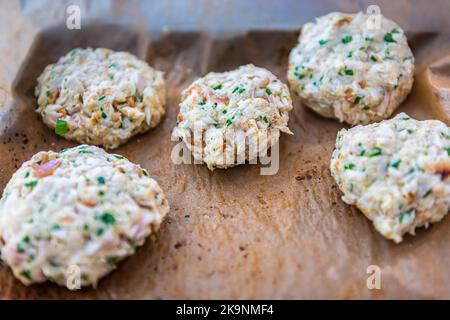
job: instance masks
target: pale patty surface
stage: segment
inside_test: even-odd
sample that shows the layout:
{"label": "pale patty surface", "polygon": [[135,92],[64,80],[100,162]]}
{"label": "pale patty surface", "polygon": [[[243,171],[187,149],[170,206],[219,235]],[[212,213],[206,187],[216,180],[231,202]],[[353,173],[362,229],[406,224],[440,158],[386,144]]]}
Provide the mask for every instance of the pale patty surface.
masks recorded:
{"label": "pale patty surface", "polygon": [[396,242],[401,242],[405,233],[414,234],[416,228],[430,223],[439,221],[448,213],[450,206],[450,128],[440,121],[434,120],[418,121],[402,113],[392,119],[365,126],[356,126],[349,130],[343,129],[338,133],[335,150],[331,162],[331,172],[343,194],[343,199],[346,203],[356,205],[373,223],[375,227],[383,236]]}
{"label": "pale patty surface", "polygon": [[397,24],[381,15],[374,17],[362,13],[349,14],[334,12],[319,18],[313,23],[308,23],[303,26],[298,45],[290,52],[288,78],[291,89],[299,95],[303,104],[325,117],[334,118],[352,125],[371,123],[388,118],[406,97],[412,88],[414,68],[414,57],[408,45],[404,32]]}
{"label": "pale patty surface", "polygon": [[0,234],[1,256],[4,262],[10,266],[15,276],[26,285],[47,280],[66,286],[71,267],[79,268],[82,286],[95,285],[99,279],[115,268],[117,262],[134,253],[136,248],[144,243],[145,239],[158,228],[169,209],[168,202],[159,186],[148,174],[146,170],[119,155],[106,153],[103,149],[92,146],[83,145],[58,152],[39,152],[17,170],[5,188],[0,204]]}

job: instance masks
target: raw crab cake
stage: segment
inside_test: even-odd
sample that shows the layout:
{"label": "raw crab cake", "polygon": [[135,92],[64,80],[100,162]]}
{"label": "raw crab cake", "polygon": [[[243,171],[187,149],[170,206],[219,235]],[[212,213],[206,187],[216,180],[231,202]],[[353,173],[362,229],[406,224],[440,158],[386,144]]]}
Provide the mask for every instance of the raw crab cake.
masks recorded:
{"label": "raw crab cake", "polygon": [[93,145],[99,145],[112,149],[117,147],[136,134],[145,132],[157,125],[165,113],[165,86],[162,72],[157,71],[130,53],[113,51],[108,49],[89,49],[75,49],[59,59],[57,63],[47,66],[38,79],[38,84],[35,90],[38,104],[37,112],[41,114],[43,121],[58,134],[68,139]]}
{"label": "raw crab cake", "polygon": [[343,194],[343,200],[349,204],[356,205],[373,223],[377,231],[387,238],[397,242],[402,242],[402,236],[406,233],[414,234],[416,228],[431,223],[439,221],[448,213],[450,206],[450,128],[443,123],[435,120],[419,121],[412,119],[403,112],[392,119],[365,126],[356,126],[349,130],[343,129],[338,133],[335,150],[331,162],[331,172]]}
{"label": "raw crab cake", "polygon": [[78,267],[82,286],[95,285],[99,279],[115,268],[117,262],[134,253],[136,248],[144,243],[147,236],[156,231],[169,209],[168,203],[161,189],[155,181],[150,178],[146,170],[119,155],[106,153],[103,149],[92,146],[83,145],[58,152],[39,152],[19,168],[5,188],[0,204],[0,245],[2,259],[11,267],[14,274],[20,281],[27,285],[50,280],[66,287],[71,265]]}
{"label": "raw crab cake", "polygon": [[268,70],[251,65],[247,65],[231,71],[222,73],[210,73],[192,83],[182,94],[179,113],[177,119],[177,124],[171,138],[183,140],[192,152],[195,159],[206,163],[209,169],[220,168],[226,168],[255,159],[259,155],[265,155],[267,150],[279,140],[280,132],[291,133],[287,126],[288,118],[288,113],[293,107],[287,86],[280,81]]}
{"label": "raw crab cake", "polygon": [[336,118],[351,125],[371,123],[388,118],[406,97],[412,88],[414,67],[414,58],[403,31],[398,25],[382,16],[376,17],[361,13],[355,14],[332,13],[320,18],[314,23],[304,24],[298,44],[291,52],[289,60],[288,80],[292,90],[300,96],[302,103],[326,118]]}

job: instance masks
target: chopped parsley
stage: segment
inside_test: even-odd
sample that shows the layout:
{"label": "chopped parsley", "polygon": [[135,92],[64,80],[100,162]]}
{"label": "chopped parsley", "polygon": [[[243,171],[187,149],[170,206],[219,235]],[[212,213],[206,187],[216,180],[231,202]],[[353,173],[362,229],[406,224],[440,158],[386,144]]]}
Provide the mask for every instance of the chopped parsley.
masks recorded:
{"label": "chopped parsley", "polygon": [[446,151],[449,156],[450,156],[450,148],[446,148]]}
{"label": "chopped parsley", "polygon": [[24,270],[19,274],[23,277],[30,281],[34,280],[33,279],[31,275],[31,272],[28,270]]}
{"label": "chopped parsley", "polygon": [[349,76],[353,76],[354,74],[353,70],[349,69],[346,67],[345,68],[344,73]]}
{"label": "chopped parsley", "polygon": [[245,88],[237,87],[235,87],[233,91],[232,92],[232,93],[236,93],[236,92],[240,94],[243,94],[241,93],[245,92]]}
{"label": "chopped parsley", "polygon": [[384,37],[384,41],[390,43],[396,43],[395,38],[394,40],[393,36],[391,32],[387,32],[389,33],[386,33]]}
{"label": "chopped parsley", "polygon": [[102,112],[101,115],[102,118],[105,119],[107,118],[107,114],[104,112]]}
{"label": "chopped parsley", "polygon": [[401,160],[398,160],[390,164],[391,167],[398,169],[401,162]]}
{"label": "chopped parsley", "polygon": [[50,229],[52,231],[56,231],[61,230],[61,226],[58,224],[53,225]]}
{"label": "chopped parsley", "polygon": [[344,165],[344,170],[351,170],[356,166],[352,163],[351,163]]}
{"label": "chopped parsley", "polygon": [[363,97],[359,96],[357,96],[354,101],[354,104],[359,104],[361,101]]}
{"label": "chopped parsley", "polygon": [[328,43],[328,40],[320,39],[319,42],[320,45],[322,46]]}
{"label": "chopped parsley", "polygon": [[103,176],[99,176],[97,179],[98,183],[102,185],[105,184],[105,178]]}
{"label": "chopped parsley", "polygon": [[38,180],[35,180],[25,183],[25,186],[30,188],[34,188],[38,183]]}
{"label": "chopped parsley", "polygon": [[104,224],[110,225],[114,225],[116,221],[114,215],[108,212],[104,212],[99,218]]}
{"label": "chopped parsley", "polygon": [[381,155],[382,151],[382,148],[378,147],[374,147],[371,154],[370,153],[369,157],[373,157]]}
{"label": "chopped parsley", "polygon": [[352,58],[353,54],[353,53],[354,52],[350,51],[347,56],[347,58]]}
{"label": "chopped parsley", "polygon": [[379,60],[373,55],[370,56],[371,61],[376,62]]}
{"label": "chopped parsley", "polygon": [[217,84],[219,85],[216,85],[212,87],[214,90],[218,90],[222,89],[222,84]]}
{"label": "chopped parsley", "polygon": [[267,90],[265,90],[268,95],[271,95],[272,93],[271,89],[267,88],[265,89]]}
{"label": "chopped parsley", "polygon": [[96,100],[99,102],[100,102],[106,99],[106,96],[104,95],[100,97]]}
{"label": "chopped parsley", "polygon": [[107,264],[112,265],[110,266],[115,266],[117,264],[118,260],[116,257],[108,257],[106,260]]}
{"label": "chopped parsley", "polygon": [[343,38],[342,39],[342,43],[346,44],[350,43],[353,39],[351,35],[348,35]]}
{"label": "chopped parsley", "polygon": [[113,154],[114,157],[118,159],[124,159],[124,157],[120,155],[116,154]]}
{"label": "chopped parsley", "polygon": [[297,72],[294,72],[294,74],[297,78],[298,79],[300,80],[304,78],[304,75],[299,73],[300,72],[295,71]]}
{"label": "chopped parsley", "polygon": [[67,121],[66,121],[62,119],[59,119],[56,121],[55,132],[58,135],[63,135],[69,131],[69,129],[67,125]]}
{"label": "chopped parsley", "polygon": [[343,18],[337,21],[340,23],[348,23],[351,21],[347,18]]}

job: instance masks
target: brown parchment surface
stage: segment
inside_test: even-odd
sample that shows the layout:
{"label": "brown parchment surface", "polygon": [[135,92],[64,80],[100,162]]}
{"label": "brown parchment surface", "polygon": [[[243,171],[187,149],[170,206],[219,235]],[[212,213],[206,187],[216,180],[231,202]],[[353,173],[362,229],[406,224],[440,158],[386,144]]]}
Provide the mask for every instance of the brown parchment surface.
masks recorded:
{"label": "brown parchment surface", "polygon": [[[280,170],[275,176],[261,176],[259,165],[244,165],[227,170],[209,171],[204,165],[174,165],[169,157],[175,142],[170,141],[170,134],[176,120],[180,92],[194,79],[210,71],[223,71],[248,63],[267,68],[285,82],[289,50],[295,45],[302,22],[293,30],[241,30],[233,34],[214,35],[206,30],[174,31],[149,30],[135,21],[98,23],[94,21],[79,31],[67,30],[63,24],[51,26],[52,11],[40,11],[38,17],[23,13],[19,2],[0,1],[0,14],[0,187],[1,191],[19,165],[38,151],[51,149],[55,150],[76,145],[58,137],[42,123],[34,111],[36,103],[33,93],[37,77],[44,67],[72,48],[93,46],[130,51],[164,72],[168,87],[167,114],[161,124],[149,133],[137,137],[116,151],[146,168],[161,185],[169,199],[171,210],[158,233],[131,257],[120,263],[116,270],[100,282],[97,288],[72,292],[52,284],[23,286],[4,264],[0,264],[0,299],[148,299],[161,298],[247,299],[352,298],[450,298],[450,218],[445,219],[426,230],[420,229],[415,237],[408,236],[398,245],[381,237],[358,210],[341,202],[340,193],[331,177],[328,166],[337,131],[345,126],[335,121],[324,119],[301,106],[298,97],[292,94],[294,105],[289,124],[294,136],[283,135],[280,140]],[[399,22],[405,29],[416,58],[416,80],[412,93],[399,109],[419,119],[440,119],[450,124],[450,31],[445,23],[450,7],[450,2],[442,1],[432,9],[434,1],[422,1],[419,8],[409,8],[406,1],[391,1],[398,4],[382,3],[387,16]],[[382,270],[382,290],[368,290],[366,268],[377,264]],[[343,1],[340,9],[354,12],[359,9],[359,2]],[[117,17],[126,9],[116,4],[103,14]],[[413,18],[418,11],[424,14],[418,31]],[[323,13],[334,10],[329,1],[324,1]]]}

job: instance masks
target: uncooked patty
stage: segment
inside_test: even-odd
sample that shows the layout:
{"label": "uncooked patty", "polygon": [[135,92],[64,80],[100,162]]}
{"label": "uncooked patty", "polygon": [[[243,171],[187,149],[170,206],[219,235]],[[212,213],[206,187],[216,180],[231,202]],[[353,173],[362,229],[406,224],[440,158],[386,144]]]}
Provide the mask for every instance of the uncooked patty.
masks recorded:
{"label": "uncooked patty", "polygon": [[448,213],[450,206],[450,128],[443,123],[435,120],[419,121],[413,119],[406,114],[402,113],[392,119],[365,126],[356,126],[349,130],[343,129],[338,133],[335,150],[331,162],[331,172],[343,194],[343,200],[349,204],[356,205],[373,223],[375,227],[384,237],[401,243],[404,233],[414,234],[416,228],[431,223],[439,221]]}
{"label": "uncooked patty", "polygon": [[10,266],[15,276],[26,285],[49,280],[65,286],[67,282],[69,267],[76,266],[80,268],[81,286],[95,285],[99,279],[115,268],[117,262],[134,253],[136,248],[143,244],[148,235],[156,231],[169,209],[168,203],[160,187],[149,175],[146,170],[119,155],[106,153],[103,149],[92,146],[83,145],[58,152],[39,152],[17,170],[5,188],[0,204],[0,242],[2,259]]}
{"label": "uncooked patty", "polygon": [[35,91],[38,104],[37,112],[41,114],[43,121],[59,135],[71,140],[112,149],[127,141],[131,137],[155,127],[160,121],[165,112],[164,108],[165,100],[165,86],[162,73],[153,69],[130,53],[113,51],[108,49],[92,49],[75,49],[59,59],[57,63],[47,66],[38,79],[38,84]]}
{"label": "uncooked patty", "polygon": [[414,58],[402,29],[392,21],[380,15],[379,26],[372,27],[372,17],[362,13],[355,14],[332,13],[317,19],[316,23],[307,23],[302,29],[298,44],[291,52],[289,60],[288,80],[291,87],[301,98],[301,102],[326,118],[336,118],[351,125],[372,123],[388,118],[406,97],[412,88],[414,67]]}
{"label": "uncooked patty", "polygon": [[[183,140],[192,152],[196,159],[206,163],[209,169],[220,168],[228,168],[240,163],[237,159],[248,160],[253,160],[256,154],[264,155],[268,148],[277,142],[281,132],[292,133],[287,126],[289,117],[288,112],[293,108],[288,88],[268,70],[251,65],[247,65],[231,71],[222,73],[210,73],[192,83],[182,94],[179,113],[177,119],[177,125],[173,131],[172,138]],[[197,143],[193,138],[198,139],[203,142]]]}

